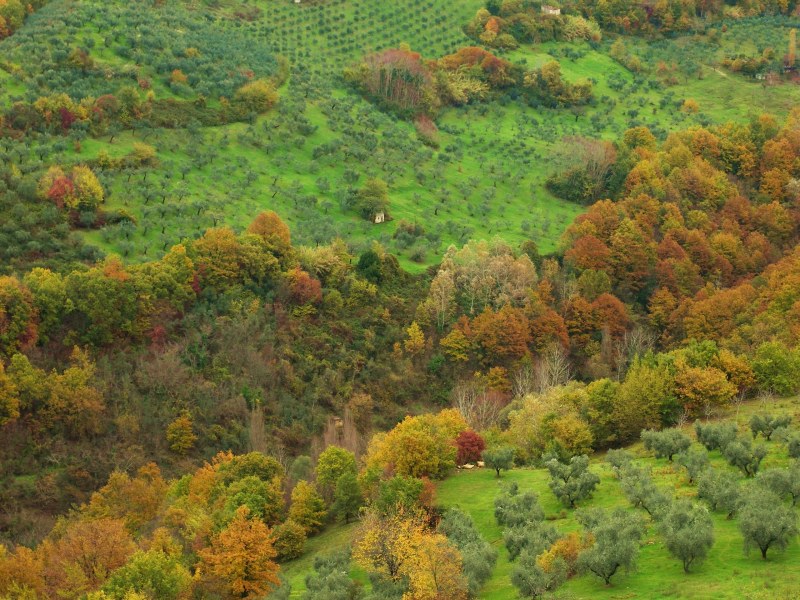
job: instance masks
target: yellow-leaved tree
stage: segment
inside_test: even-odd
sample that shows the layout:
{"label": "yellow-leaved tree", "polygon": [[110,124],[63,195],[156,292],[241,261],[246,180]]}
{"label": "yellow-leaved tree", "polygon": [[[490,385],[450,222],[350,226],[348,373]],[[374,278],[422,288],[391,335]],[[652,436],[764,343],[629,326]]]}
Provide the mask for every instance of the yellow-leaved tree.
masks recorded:
{"label": "yellow-leaved tree", "polygon": [[357,533],[353,549],[353,559],[365,569],[393,580],[408,579],[410,589],[403,595],[404,600],[436,600],[442,598],[453,600],[464,600],[468,597],[467,582],[462,570],[462,556],[444,535],[428,530],[421,516],[408,514],[400,511],[385,516],[374,510],[366,513]]}
{"label": "yellow-leaved tree", "polygon": [[320,529],[323,523],[326,514],[325,503],[323,499],[317,491],[314,485],[306,481],[302,480],[297,483],[292,492],[291,497],[291,506],[289,512],[289,518],[303,527],[307,533],[312,533]]}
{"label": "yellow-leaved tree", "polygon": [[0,426],[4,425],[9,422],[13,421],[19,417],[19,398],[17,389],[10,377],[6,373],[2,361],[0,361]]}
{"label": "yellow-leaved tree", "polygon": [[429,414],[408,417],[388,433],[375,435],[372,439],[367,450],[366,462],[368,470],[389,471],[405,476],[442,478],[455,466],[456,452],[455,440],[459,433],[469,428],[467,423],[456,409],[446,409],[437,414]]}
{"label": "yellow-leaved tree", "polygon": [[223,531],[213,537],[210,546],[199,552],[204,573],[226,598],[254,599],[263,597],[273,589],[280,586],[278,575],[280,567],[273,560],[277,554],[273,546],[270,529],[258,518],[249,519],[250,511],[248,507],[240,506],[233,519]]}

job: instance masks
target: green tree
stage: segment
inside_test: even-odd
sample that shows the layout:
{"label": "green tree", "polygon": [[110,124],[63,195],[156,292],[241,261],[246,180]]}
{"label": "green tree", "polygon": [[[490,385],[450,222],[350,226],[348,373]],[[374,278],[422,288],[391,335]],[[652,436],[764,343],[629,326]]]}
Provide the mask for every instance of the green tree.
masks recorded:
{"label": "green tree", "polygon": [[140,551],[134,554],[124,566],[114,571],[108,581],[104,584],[103,589],[107,596],[116,600],[124,600],[132,592],[139,593],[148,598],[155,598],[167,600],[176,600],[184,597],[191,584],[191,576],[185,567],[181,564],[178,556],[172,556],[158,550],[151,550],[146,552]]}
{"label": "green tree", "polygon": [[738,468],[748,477],[753,477],[757,473],[762,460],[767,454],[767,447],[763,444],[759,444],[753,445],[749,438],[742,437],[727,444],[723,451],[723,455],[731,465]]}
{"label": "green tree", "polygon": [[591,496],[600,481],[599,476],[589,470],[589,460],[587,455],[571,457],[568,464],[564,464],[554,457],[545,463],[551,478],[549,485],[555,496],[567,507],[574,508],[576,503]]}
{"label": "green tree", "polygon": [[342,519],[347,523],[358,514],[358,512],[364,502],[361,490],[355,473],[346,472],[341,475],[337,481],[334,496],[334,501],[331,510],[333,514]]}
{"label": "green tree", "polygon": [[579,511],[577,520],[594,536],[595,544],[580,554],[577,564],[579,572],[596,574],[609,586],[612,577],[621,569],[628,571],[635,569],[639,548],[639,542],[645,532],[644,520],[638,515],[622,509],[611,511],[600,509],[593,509],[589,511]]}
{"label": "green tree", "polygon": [[741,504],[741,491],[737,478],[733,472],[709,468],[701,474],[698,480],[698,497],[706,501],[712,510],[720,510],[725,512],[730,520]]}
{"label": "green tree", "polygon": [[362,217],[369,220],[373,220],[378,213],[387,213],[389,204],[388,189],[386,182],[378,178],[369,178],[358,192],[356,205]]}
{"label": "green tree", "polygon": [[259,452],[251,452],[241,455],[233,456],[231,460],[221,464],[218,469],[221,483],[230,484],[248,476],[253,476],[265,482],[274,482],[280,487],[284,474],[284,468],[274,457],[265,455]]}
{"label": "green tree", "polygon": [[291,499],[291,503],[289,511],[289,518],[304,527],[308,534],[317,531],[321,528],[326,514],[325,503],[323,499],[319,494],[313,484],[306,481],[299,481],[292,490]]}
{"label": "green tree", "polygon": [[779,342],[768,342],[758,347],[752,362],[752,366],[759,388],[783,396],[793,395],[800,391],[800,353],[797,349],[791,350]]}
{"label": "green tree", "polygon": [[307,535],[306,528],[302,525],[290,519],[274,527],[272,531],[272,540],[274,548],[277,554],[277,558],[281,560],[290,560],[298,557],[302,555]]}
{"label": "green tree", "polygon": [[660,431],[646,430],[642,431],[641,436],[645,449],[654,452],[656,458],[667,458],[671,463],[674,455],[687,450],[691,444],[691,439],[679,429],[672,428]]}
{"label": "green tree", "polygon": [[774,493],[782,499],[787,497],[791,498],[792,506],[796,506],[800,497],[800,461],[794,459],[788,468],[774,468],[758,473],[756,481]]}
{"label": "green tree", "polygon": [[527,598],[536,599],[554,591],[567,580],[568,573],[568,565],[560,556],[554,560],[547,571],[538,564],[536,555],[525,550],[511,572],[511,582],[517,589],[521,598]]}
{"label": "green tree", "polygon": [[499,446],[486,449],[482,455],[485,466],[496,471],[496,476],[500,477],[501,470],[509,470],[513,465],[515,454],[515,449],[511,446]]}
{"label": "green tree", "polygon": [[798,533],[797,522],[797,515],[793,508],[786,507],[774,493],[759,486],[751,489],[745,497],[739,516],[739,527],[744,539],[744,548],[747,553],[752,547],[756,547],[760,550],[762,559],[766,560],[768,550],[772,548],[785,549]]}
{"label": "green tree", "polygon": [[685,572],[688,573],[693,565],[697,565],[705,559],[714,541],[712,520],[706,508],[686,500],[680,500],[673,503],[662,519],[660,529],[665,541],[665,545],[670,554],[681,561]]}
{"label": "green tree", "polygon": [[690,447],[689,449],[676,455],[675,462],[685,468],[689,477],[689,484],[694,483],[700,474],[709,467],[710,463],[708,452],[702,448]]}
{"label": "green tree", "polygon": [[309,480],[313,472],[313,464],[311,458],[305,455],[300,455],[293,460],[288,472],[290,479],[294,481]]}
{"label": "green tree", "polygon": [[238,509],[244,506],[248,508],[248,518],[258,518],[268,525],[273,525],[279,522],[284,506],[284,500],[279,479],[267,482],[254,475],[249,475],[230,484],[226,491],[226,499],[223,512],[221,516],[223,520],[227,521],[234,517]]}
{"label": "green tree", "polygon": [[751,418],[749,424],[754,440],[760,433],[768,442],[775,431],[781,428],[787,428],[791,423],[792,419],[791,415],[754,414]]}
{"label": "green tree", "polygon": [[355,457],[353,453],[338,446],[329,446],[320,455],[317,461],[316,472],[316,481],[325,498],[332,498],[338,479],[345,473],[357,474],[357,469]]}
{"label": "green tree", "polygon": [[407,514],[412,514],[420,509],[420,499],[423,493],[424,483],[421,479],[401,475],[397,475],[379,483],[378,496],[375,502],[375,506],[380,513],[386,515],[398,511]]}
{"label": "green tree", "polygon": [[643,429],[661,427],[663,423],[671,421],[680,409],[675,396],[674,375],[670,365],[635,359],[618,391],[612,418],[617,434],[616,443],[625,443],[633,440]]}

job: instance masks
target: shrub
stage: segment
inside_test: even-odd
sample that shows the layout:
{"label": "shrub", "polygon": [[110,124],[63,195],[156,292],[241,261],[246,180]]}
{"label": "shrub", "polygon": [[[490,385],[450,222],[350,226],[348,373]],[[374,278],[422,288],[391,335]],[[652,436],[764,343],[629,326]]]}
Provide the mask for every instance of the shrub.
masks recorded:
{"label": "shrub", "polygon": [[274,107],[278,100],[278,95],[273,85],[268,80],[260,79],[248,83],[239,88],[234,95],[233,102],[240,112],[247,114],[251,113],[262,114]]}

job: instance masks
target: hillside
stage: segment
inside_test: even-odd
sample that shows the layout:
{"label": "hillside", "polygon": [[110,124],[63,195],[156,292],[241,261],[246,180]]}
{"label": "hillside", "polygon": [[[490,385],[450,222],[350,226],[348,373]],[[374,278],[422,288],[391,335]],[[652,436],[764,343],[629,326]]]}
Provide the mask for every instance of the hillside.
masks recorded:
{"label": "hillside", "polygon": [[[648,598],[792,598],[800,587],[800,574],[794,566],[800,549],[796,544],[764,563],[754,552],[747,555],[742,551],[742,537],[736,521],[717,511],[712,513],[715,541],[706,561],[692,574],[684,573],[680,563],[667,552],[653,520],[642,542],[636,570],[616,577],[612,586],[606,586],[594,576],[586,575],[569,580],[558,592],[558,597],[579,598],[617,597]],[[499,552],[498,563],[477,597],[483,599],[518,597],[509,577],[515,562],[510,560],[503,542],[503,528],[497,524],[494,514],[494,500],[512,483],[518,483],[521,492],[532,491],[537,494],[548,521],[555,525],[561,534],[580,530],[573,510],[565,510],[548,487],[549,475],[544,467],[507,470],[499,479],[491,469],[460,470],[437,485],[436,504],[441,509],[459,507],[471,516],[480,532]],[[354,526],[335,526],[308,543],[306,556],[283,566],[285,575],[292,587],[292,597],[302,597],[304,577],[311,571],[314,557],[336,551],[353,540]],[[674,498],[696,498],[698,484],[689,482],[685,469],[664,459],[655,459],[639,443],[627,449],[636,457],[634,464],[651,469],[657,486]],[[591,462],[591,469],[600,475],[600,484],[590,500],[581,503],[581,507],[623,508],[634,511],[620,489],[619,478],[601,454]],[[747,430],[750,417],[768,410],[773,414],[787,414],[797,419],[800,400],[794,398],[769,402],[747,402],[734,414],[722,416],[718,422],[736,422],[740,430]],[[786,449],[779,443],[771,443],[769,453],[762,463],[762,470],[787,466]],[[725,471],[731,469],[718,449],[710,453],[711,467]],[[351,574],[357,581],[367,582],[362,569],[354,568]],[[739,477],[741,484],[751,485],[750,479]],[[693,436],[692,427],[683,428]]]}
{"label": "hillside", "polygon": [[[160,102],[195,103],[181,125],[213,123],[210,111],[252,72],[257,77],[274,74],[279,56],[292,73],[280,91],[278,114],[254,119],[251,123],[175,129],[159,126],[179,118],[165,103],[154,117],[112,129],[109,136],[78,135],[79,144],[43,139],[27,145],[19,160],[47,156],[48,163],[67,164],[128,156],[135,141],[154,147],[157,161],[143,174],[103,168],[108,211],[133,216],[83,234],[83,242],[137,261],[160,256],[171,244],[221,223],[242,229],[260,209],[276,209],[303,243],[326,243],[338,236],[360,246],[375,238],[396,253],[404,267],[415,271],[436,262],[448,244],[498,236],[514,244],[533,237],[544,252],[555,249],[560,235],[581,208],[554,197],[543,185],[555,166],[546,158],[566,135],[617,139],[626,128],[644,124],[660,137],[676,128],[752,118],[762,106],[780,118],[793,106],[793,91],[788,86],[764,86],[714,67],[732,49],[785,45],[791,22],[764,20],[733,22],[712,41],[661,40],[659,49],[630,40],[627,56],[638,56],[647,69],[634,73],[609,56],[610,40],[600,44],[546,43],[507,53],[508,60],[532,68],[557,58],[567,81],[589,78],[594,84],[594,100],[579,111],[544,109],[528,112],[510,95],[500,102],[444,110],[438,120],[438,150],[418,144],[412,123],[395,120],[353,94],[342,79],[342,70],[367,54],[404,43],[427,58],[436,59],[471,42],[461,30],[481,3],[459,2],[457,11],[435,0],[423,4],[398,2],[378,9],[359,1],[293,3],[276,1],[251,6],[218,2],[211,11],[200,3],[168,2],[143,12],[125,3],[55,0],[29,18],[24,29],[2,42],[6,84],[0,106],[64,91],[79,97],[105,95],[131,83]],[[392,221],[380,228],[362,220],[348,205],[341,191],[377,176],[389,182]],[[124,35],[102,37],[105,24],[120,32],[136,29],[146,36],[138,41]],[[406,221],[423,225],[422,236],[399,235],[398,224]],[[78,47],[84,64],[79,71],[65,56]],[[697,101],[700,110],[689,114],[679,109],[687,97]],[[33,75],[42,63],[48,65],[49,81]],[[658,61],[671,66],[664,75],[655,69]],[[39,43],[55,30],[57,43]],[[197,110],[200,97],[207,113]]]}
{"label": "hillside", "polygon": [[0,0],[0,600],[458,600],[516,598],[792,598],[800,594],[798,560],[800,482],[800,63],[797,56],[798,0],[614,0],[395,0]]}

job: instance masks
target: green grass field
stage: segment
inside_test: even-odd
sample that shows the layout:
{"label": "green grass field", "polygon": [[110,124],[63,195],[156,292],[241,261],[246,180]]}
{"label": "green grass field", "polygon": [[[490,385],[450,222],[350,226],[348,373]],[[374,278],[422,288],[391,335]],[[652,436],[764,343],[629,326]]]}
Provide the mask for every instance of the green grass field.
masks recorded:
{"label": "green grass field", "polygon": [[[636,572],[617,574],[608,588],[596,577],[580,576],[569,580],[555,595],[560,598],[586,599],[671,598],[702,599],[790,599],[800,597],[800,541],[795,540],[785,552],[770,552],[768,561],[762,561],[757,551],[745,556],[736,518],[729,520],[722,514],[713,513],[715,543],[706,561],[690,574],[684,574],[681,563],[668,554],[655,528],[651,525],[643,541]],[[484,538],[497,548],[499,557],[495,570],[479,596],[482,600],[507,600],[519,597],[509,579],[513,565],[502,542],[502,528],[497,525],[494,516],[494,499],[508,483],[517,482],[522,491],[535,490],[548,518],[562,533],[580,529],[572,510],[565,510],[548,488],[549,477],[545,469],[520,468],[503,473],[499,479],[488,469],[458,471],[437,486],[437,504],[443,508],[457,506],[471,515]],[[335,525],[309,541],[304,556],[283,566],[284,574],[292,585],[292,598],[300,598],[304,589],[304,577],[312,568],[314,556],[330,552],[349,544],[354,527]],[[664,459],[654,459],[637,443],[629,449],[636,457],[637,462],[651,466],[657,484],[675,498],[696,496],[696,486],[690,485],[682,469]],[[630,507],[602,454],[592,458],[591,469],[601,476],[601,482],[591,500],[584,502],[583,506],[610,508]],[[741,433],[748,433],[748,418],[758,412],[792,414],[796,422],[800,417],[800,398],[778,400],[767,404],[757,401],[744,403],[738,412],[733,408],[721,417],[737,421]],[[785,465],[788,461],[785,447],[780,442],[768,442],[769,453],[761,465],[762,469]],[[720,455],[719,451],[710,452],[712,465],[718,469],[732,469]],[[367,582],[364,572],[356,568],[350,574],[359,581]]]}

